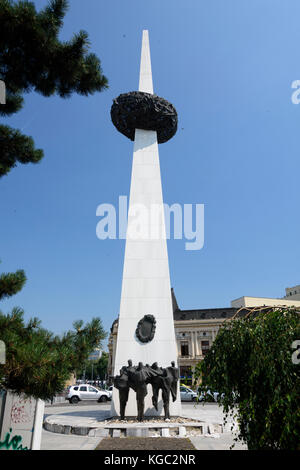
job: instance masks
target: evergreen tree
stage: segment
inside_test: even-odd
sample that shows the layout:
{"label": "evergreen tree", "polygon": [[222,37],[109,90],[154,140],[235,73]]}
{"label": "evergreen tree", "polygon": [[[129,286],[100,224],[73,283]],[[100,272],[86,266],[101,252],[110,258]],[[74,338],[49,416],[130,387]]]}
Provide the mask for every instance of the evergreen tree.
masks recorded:
{"label": "evergreen tree", "polygon": [[24,285],[26,281],[26,276],[24,271],[23,270],[19,270],[14,273],[4,273],[0,275],[0,300],[11,296],[14,295],[20,291]]}
{"label": "evergreen tree", "polygon": [[[34,91],[48,97],[56,94],[63,98],[68,98],[74,92],[86,96],[105,89],[108,85],[107,79],[102,73],[100,61],[95,54],[89,53],[90,45],[86,31],[81,31],[69,41],[62,41],[58,38],[68,6],[67,0],[51,0],[43,10],[37,12],[34,3],[27,1],[0,0],[0,79],[6,83],[6,104],[0,104],[0,115],[8,116],[22,109],[24,93]],[[72,372],[85,362],[92,350],[99,346],[106,335],[100,319],[96,318],[84,326],[82,321],[73,323],[75,330],[70,331],[59,337],[42,328],[38,319],[34,318],[26,324],[23,319],[24,311],[16,307],[11,314],[5,315],[0,311],[0,337],[6,346],[6,363],[0,366],[0,387],[46,400],[62,390],[66,381]],[[33,139],[8,126],[0,125],[0,177],[7,174],[18,163],[38,163],[43,156],[43,150],[35,148]],[[24,270],[0,275],[0,300],[11,296],[20,291],[26,280]]]}
{"label": "evergreen tree", "polygon": [[99,360],[93,361],[88,360],[83,364],[81,364],[80,368],[76,370],[76,376],[81,379],[84,375],[86,380],[95,380],[99,377],[99,380],[103,380],[107,378],[108,352],[103,351]]}
{"label": "evergreen tree", "polygon": [[84,326],[82,321],[78,321],[73,324],[74,330],[66,332],[61,337],[41,328],[39,319],[33,318],[28,323],[24,323],[24,311],[15,307],[10,314],[5,315],[0,311],[0,337],[6,346],[6,364],[0,364],[0,387],[18,393],[24,393],[35,398],[50,399],[56,394],[63,391],[66,383],[72,373],[84,363],[91,352],[97,347],[101,346],[101,342],[106,336],[100,318],[94,318]]}
{"label": "evergreen tree", "polygon": [[96,372],[100,379],[101,380],[103,380],[107,378],[108,359],[109,357],[108,353],[103,351],[101,357],[98,362],[96,369]]}
{"label": "evergreen tree", "polygon": [[[60,41],[58,38],[68,6],[67,0],[51,0],[43,10],[37,12],[34,3],[27,1],[0,0],[0,80],[5,81],[6,91],[6,104],[0,106],[0,115],[7,116],[19,111],[23,104],[23,94],[31,91],[35,91],[47,97],[57,94],[63,98],[67,98],[74,92],[86,96],[95,92],[104,90],[108,85],[107,78],[103,75],[99,58],[94,54],[89,52],[90,45],[88,35],[85,31],[81,31],[69,41]],[[0,177],[7,174],[18,163],[38,163],[43,156],[43,150],[35,148],[33,139],[7,126],[0,125]]]}

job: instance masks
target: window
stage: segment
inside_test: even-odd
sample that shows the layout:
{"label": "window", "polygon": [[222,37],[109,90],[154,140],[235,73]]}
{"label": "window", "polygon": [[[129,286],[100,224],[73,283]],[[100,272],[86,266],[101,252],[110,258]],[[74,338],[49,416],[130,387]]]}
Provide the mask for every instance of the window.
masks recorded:
{"label": "window", "polygon": [[181,356],[189,356],[189,349],[188,342],[186,341],[182,342],[181,343]]}
{"label": "window", "polygon": [[87,389],[87,386],[81,386],[80,389],[80,391],[85,391],[86,393]]}
{"label": "window", "polygon": [[97,390],[93,387],[89,386],[89,390],[88,388],[89,392],[97,392]]}
{"label": "window", "polygon": [[201,343],[202,355],[205,356],[209,350],[209,341],[206,340],[204,341],[205,340],[201,341]]}
{"label": "window", "polygon": [[183,378],[187,378],[192,377],[192,373],[191,368],[190,366],[183,366],[181,367],[180,368],[180,377]]}

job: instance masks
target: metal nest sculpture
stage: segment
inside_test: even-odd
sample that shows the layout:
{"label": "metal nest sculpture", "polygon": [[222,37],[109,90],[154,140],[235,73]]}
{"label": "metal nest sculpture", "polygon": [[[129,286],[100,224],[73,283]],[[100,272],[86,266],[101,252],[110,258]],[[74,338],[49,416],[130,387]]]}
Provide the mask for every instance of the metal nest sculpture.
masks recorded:
{"label": "metal nest sculpture", "polygon": [[152,130],[157,132],[157,137],[158,143],[162,143],[166,142],[174,136],[177,130],[178,120],[177,112],[173,105],[166,100],[156,95],[139,91],[134,91],[128,93],[122,94],[113,100],[113,104],[111,108],[111,119],[117,130],[130,139],[134,141],[135,133],[135,129]]}

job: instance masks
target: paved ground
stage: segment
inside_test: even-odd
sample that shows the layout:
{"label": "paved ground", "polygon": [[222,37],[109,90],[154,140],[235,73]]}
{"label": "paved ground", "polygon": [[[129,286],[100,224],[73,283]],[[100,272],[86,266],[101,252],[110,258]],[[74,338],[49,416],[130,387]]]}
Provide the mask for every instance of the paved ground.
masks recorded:
{"label": "paved ground", "polygon": [[158,438],[152,438],[150,437],[146,438],[104,438],[97,447],[96,450],[178,450],[195,450],[194,446],[189,439],[185,438],[166,438],[162,437]]}
{"label": "paved ground", "polygon": [[235,443],[232,435],[229,431],[228,433],[224,433],[219,435],[219,437],[207,436],[194,437],[190,437],[190,440],[197,450],[230,450],[230,447],[234,444],[233,450],[247,450],[247,445],[240,443]]}
{"label": "paved ground", "polygon": [[94,450],[101,440],[101,438],[94,438],[85,436],[67,435],[58,434],[47,431],[43,429],[42,434],[41,450]]}
{"label": "paved ground", "polygon": [[[83,436],[68,435],[56,434],[43,430],[41,450],[56,450],[69,449],[88,450],[95,449],[102,439]],[[49,406],[45,407],[45,416],[58,414],[68,416],[91,418],[98,418],[105,417],[110,408],[110,404],[92,403],[87,402],[74,405],[68,403]],[[190,403],[183,403],[182,410],[183,415],[189,417],[195,417],[207,422],[218,422],[222,423],[223,417],[222,409],[215,403],[198,404]],[[207,436],[193,437],[189,438],[197,450],[222,450],[229,449],[233,442],[233,435],[229,432],[223,432],[225,433]],[[235,449],[246,449],[246,445],[236,444]]]}
{"label": "paved ground", "polygon": [[[81,403],[74,405],[68,403],[49,406],[45,407],[45,415],[44,417],[52,415],[63,415],[69,417],[94,419],[101,420],[106,418],[110,409],[110,403],[101,404],[101,403],[79,402]],[[182,404],[182,415],[188,417],[201,419],[201,421],[213,423],[223,423],[223,415],[222,408],[215,403],[204,403],[206,404],[198,403],[186,402]]]}

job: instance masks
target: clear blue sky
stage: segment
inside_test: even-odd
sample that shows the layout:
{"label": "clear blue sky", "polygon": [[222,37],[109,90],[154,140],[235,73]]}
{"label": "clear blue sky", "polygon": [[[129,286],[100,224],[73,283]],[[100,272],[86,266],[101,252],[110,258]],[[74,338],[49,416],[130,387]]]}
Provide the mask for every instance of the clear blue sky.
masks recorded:
{"label": "clear blue sky", "polygon": [[[116,131],[110,120],[111,100],[121,93],[137,89],[142,30],[149,29],[154,86],[155,93],[174,103],[179,116],[179,128],[175,138],[159,147],[165,203],[205,203],[205,245],[201,251],[185,251],[184,240],[168,241],[171,281],[181,308],[230,307],[230,301],[242,295],[283,297],[285,287],[300,283],[299,265],[300,255],[299,233],[300,107],[291,103],[291,82],[300,78],[300,6],[298,0],[205,0],[113,0],[106,2],[99,0],[72,0],[60,38],[66,39],[83,28],[89,33],[91,48],[100,58],[110,86],[107,91],[86,98],[73,95],[70,99],[46,98],[33,93],[26,95],[24,109],[4,122],[34,137],[37,147],[45,149],[45,157],[39,165],[21,165],[0,180],[0,206],[1,220],[0,243],[1,273],[23,268],[29,280],[20,294],[0,303],[0,309],[6,312],[16,305],[25,308],[26,318],[34,315],[40,318],[44,327],[58,333],[70,328],[75,319],[89,320],[93,316],[100,316],[107,331],[118,314],[125,241],[99,241],[96,236],[96,207],[103,202],[116,204],[120,195],[129,195],[133,143]],[[38,9],[47,2],[35,1]]]}

